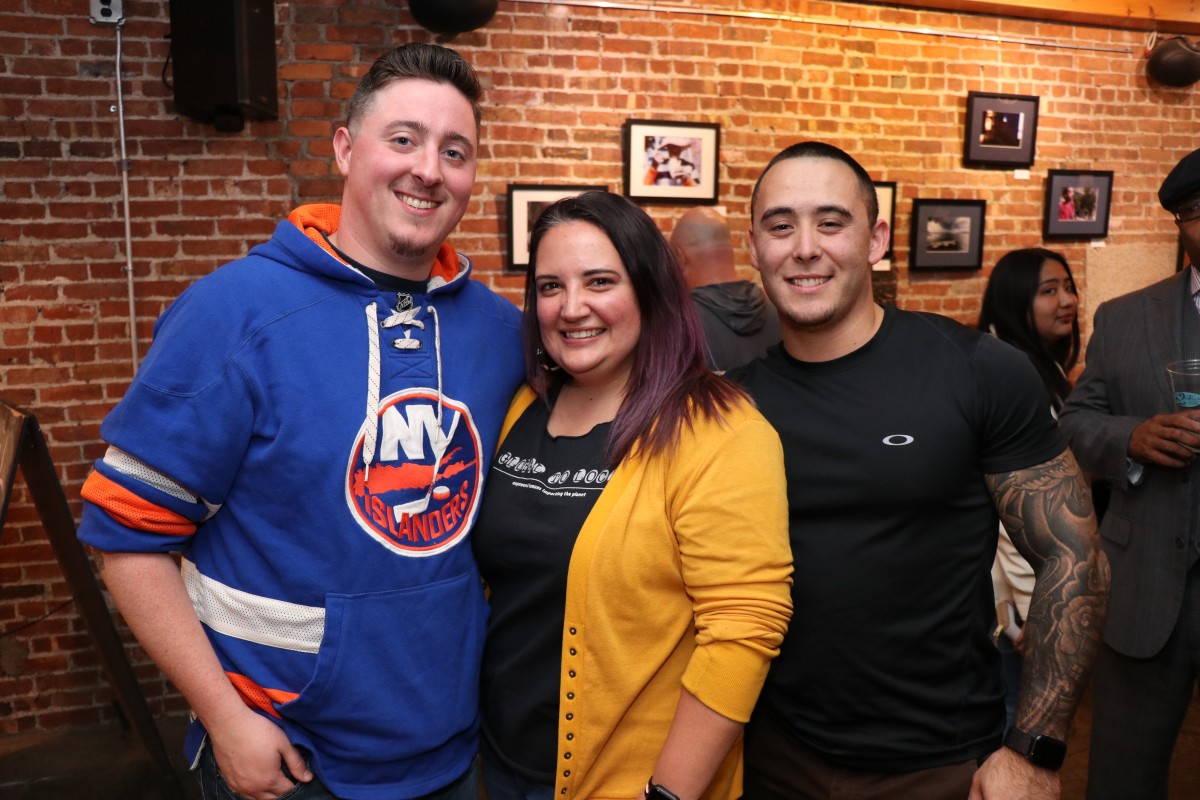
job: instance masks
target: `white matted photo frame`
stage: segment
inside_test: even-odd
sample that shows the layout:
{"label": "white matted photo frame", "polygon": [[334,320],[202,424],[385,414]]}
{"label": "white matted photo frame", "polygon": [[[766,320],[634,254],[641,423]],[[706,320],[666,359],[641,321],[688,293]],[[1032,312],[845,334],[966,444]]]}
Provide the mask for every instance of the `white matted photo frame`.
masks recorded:
{"label": "white matted photo frame", "polygon": [[528,266],[530,258],[528,244],[533,225],[542,211],[557,200],[591,191],[609,191],[606,185],[565,185],[509,184],[507,190],[508,224],[508,269],[513,270],[523,270]]}
{"label": "white matted photo frame", "polygon": [[986,200],[971,200],[914,199],[911,220],[909,269],[981,269],[986,209]]}
{"label": "white matted photo frame", "polygon": [[719,165],[720,125],[713,123],[686,123],[641,119],[628,119],[623,126],[622,145],[624,170],[624,195],[635,201],[668,204],[715,204],[719,196]]}
{"label": "white matted photo frame", "polygon": [[1043,227],[1043,238],[1050,239],[1085,238],[1103,238],[1107,236],[1111,205],[1114,173],[1110,171],[1076,170],[1052,170],[1047,175]]}
{"label": "white matted photo frame", "polygon": [[963,157],[964,165],[1005,169],[1030,167],[1035,159],[1039,103],[1038,96],[1011,95],[969,91],[966,110]]}
{"label": "white matted photo frame", "polygon": [[879,210],[879,217],[889,224],[889,239],[887,249],[880,261],[876,266],[876,270],[885,271],[880,269],[880,265],[887,261],[890,269],[890,262],[894,259],[895,223],[895,211],[897,192],[897,183],[888,181],[874,181]]}

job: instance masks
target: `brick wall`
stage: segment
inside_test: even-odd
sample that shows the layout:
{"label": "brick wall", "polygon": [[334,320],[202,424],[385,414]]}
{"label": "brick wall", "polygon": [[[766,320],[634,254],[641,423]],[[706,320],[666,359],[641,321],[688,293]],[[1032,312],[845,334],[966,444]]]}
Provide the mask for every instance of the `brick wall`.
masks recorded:
{"label": "brick wall", "polygon": [[[475,64],[488,87],[483,157],[474,199],[453,242],[475,260],[477,277],[517,301],[523,280],[505,271],[505,194],[507,183],[602,183],[621,189],[620,126],[629,117],[721,123],[721,201],[738,231],[746,229],[748,194],[761,166],[782,146],[806,138],[824,138],[855,153],[876,179],[898,182],[895,271],[883,277],[903,307],[943,312],[967,322],[976,314],[987,271],[908,274],[908,212],[914,196],[988,200],[985,266],[1010,248],[1040,244],[1043,183],[1048,168],[1112,169],[1117,175],[1107,252],[1083,242],[1059,243],[1084,287],[1097,254],[1141,253],[1120,266],[1136,283],[1174,266],[1174,229],[1153,196],[1164,173],[1195,144],[1200,118],[1197,90],[1150,86],[1144,72],[1145,32],[798,0],[770,4],[793,18],[757,20],[724,13],[762,7],[748,0],[695,0],[686,7],[716,14],[593,9],[504,0],[491,24],[451,42]],[[132,370],[115,94],[115,34],[88,22],[85,0],[9,0],[0,17],[0,396],[37,413],[73,508],[90,463],[102,453],[98,423],[126,389]],[[175,115],[162,77],[169,27],[166,2],[126,0],[122,66],[130,179],[137,344],[144,355],[154,319],[188,283],[268,236],[278,218],[297,203],[338,198],[340,181],[331,164],[330,138],[362,66],[395,42],[433,39],[395,2],[297,0],[276,2],[281,119],[227,134]],[[19,479],[0,544],[0,734],[89,723],[111,716],[110,694],[28,496]],[[966,169],[961,163],[965,95],[972,90],[1041,96],[1037,159],[1028,180],[1007,171]],[[184,704],[132,641],[128,647],[154,711],[183,710]],[[667,230],[684,208],[656,204],[649,211]]]}

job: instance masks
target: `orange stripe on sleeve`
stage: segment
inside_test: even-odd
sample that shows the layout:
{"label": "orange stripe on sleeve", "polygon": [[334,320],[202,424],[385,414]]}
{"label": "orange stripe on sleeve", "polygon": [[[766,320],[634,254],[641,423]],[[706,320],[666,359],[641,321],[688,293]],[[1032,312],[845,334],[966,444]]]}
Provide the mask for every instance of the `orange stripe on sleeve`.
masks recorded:
{"label": "orange stripe on sleeve", "polygon": [[98,506],[121,524],[129,528],[142,531],[170,535],[189,535],[195,533],[196,525],[190,520],[165,508],[152,504],[94,470],[85,481],[81,494],[84,499]]}
{"label": "orange stripe on sleeve", "polygon": [[247,677],[236,673],[226,672],[227,676],[248,707],[258,709],[276,718],[282,718],[274,706],[292,701],[298,697],[298,693],[288,692],[280,690],[263,688]]}

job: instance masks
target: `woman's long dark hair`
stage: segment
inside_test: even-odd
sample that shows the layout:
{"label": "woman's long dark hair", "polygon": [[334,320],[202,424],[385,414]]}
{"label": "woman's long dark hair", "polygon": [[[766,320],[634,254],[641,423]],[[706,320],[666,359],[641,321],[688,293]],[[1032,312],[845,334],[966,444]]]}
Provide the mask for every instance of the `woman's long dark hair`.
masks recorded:
{"label": "woman's long dark hair", "polygon": [[632,368],[625,396],[612,425],[606,445],[606,462],[614,467],[634,452],[647,457],[667,451],[677,444],[684,425],[690,425],[694,413],[718,419],[736,402],[747,397],[740,388],[711,372],[706,366],[702,329],[683,278],[667,242],[648,215],[628,199],[612,193],[594,191],[557,201],[540,214],[531,233],[522,326],[527,382],[545,402],[568,377],[563,371],[546,371],[538,358],[543,347],[537,316],[536,269],[541,241],[550,229],[567,222],[584,222],[599,228],[612,243],[630,277],[640,316],[641,332],[633,354]]}
{"label": "woman's long dark hair", "polygon": [[996,263],[984,294],[978,328],[992,333],[1000,339],[1024,351],[1030,358],[1051,395],[1055,410],[1060,408],[1072,387],[1066,375],[1076,364],[1080,348],[1080,332],[1078,318],[1073,322],[1071,334],[1048,346],[1042,341],[1033,322],[1032,307],[1039,288],[1041,268],[1046,259],[1062,265],[1073,285],[1074,280],[1066,259],[1059,253],[1042,248],[1028,248],[1008,252]]}

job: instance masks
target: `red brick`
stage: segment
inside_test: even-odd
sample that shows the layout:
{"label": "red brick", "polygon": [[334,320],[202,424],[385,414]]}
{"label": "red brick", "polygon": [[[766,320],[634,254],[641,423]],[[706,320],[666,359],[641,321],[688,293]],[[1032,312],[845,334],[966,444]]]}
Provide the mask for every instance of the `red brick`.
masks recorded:
{"label": "red brick", "polygon": [[345,62],[354,58],[354,49],[351,45],[341,44],[337,45],[325,44],[310,44],[302,45],[298,44],[295,49],[294,56],[298,62],[311,61],[322,61]]}
{"label": "red brick", "polygon": [[[748,227],[748,195],[760,168],[781,146],[817,136],[850,150],[879,178],[898,182],[896,262],[900,306],[938,311],[969,323],[976,314],[988,267],[1007,249],[1038,244],[1046,169],[1085,164],[1119,173],[1108,243],[1174,251],[1175,231],[1154,200],[1158,183],[1176,158],[1193,148],[1200,110],[1190,89],[1149,88],[1144,72],[1144,33],[850,3],[792,2],[811,18],[870,23],[874,28],[722,18],[660,10],[572,8],[568,15],[504,3],[491,24],[452,41],[477,67],[486,90],[484,136],[478,186],[454,241],[473,257],[476,278],[519,305],[524,275],[505,270],[504,195],[508,182],[604,184],[619,191],[622,179],[621,125],[630,117],[720,122],[722,129],[721,203],[738,231]],[[0,13],[0,198],[0,394],[37,410],[75,513],[79,511],[79,484],[103,449],[98,423],[128,387],[131,374],[117,121],[112,111],[114,41],[110,31],[90,24],[74,0],[44,0],[33,14]],[[366,63],[396,42],[432,40],[400,6],[312,2],[293,3],[278,28],[279,121],[251,121],[241,133],[223,133],[177,114],[159,74],[168,48],[168,3],[145,4],[124,32],[123,63],[138,344],[144,356],[154,320],[188,284],[265,238],[296,202],[339,201],[343,182],[333,163],[330,141]],[[19,638],[30,646],[32,678],[0,679],[0,734],[111,718],[110,697],[76,612],[69,606]],[[1042,98],[1037,157],[1030,181],[1016,181],[1009,170],[963,169],[961,155],[966,93],[971,90],[1037,94]],[[907,272],[908,214],[917,196],[987,199],[989,207],[983,272]],[[0,628],[51,609],[68,591],[26,490],[17,485],[0,547],[0,585],[28,595],[0,597]],[[155,712],[187,707],[122,626],[137,673]],[[904,32],[926,26],[973,34],[1126,48],[1127,53],[1091,52]],[[1061,245],[1083,287],[1090,247],[1070,241]],[[651,211],[667,225],[681,211],[666,204]],[[713,8],[742,8],[742,0],[713,0]]]}
{"label": "red brick", "polygon": [[329,80],[332,76],[332,67],[328,64],[313,62],[299,63],[279,64],[277,72],[279,79],[284,81],[291,80]]}

